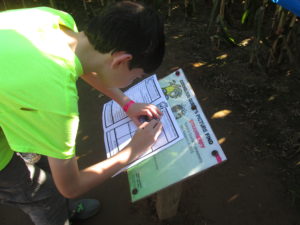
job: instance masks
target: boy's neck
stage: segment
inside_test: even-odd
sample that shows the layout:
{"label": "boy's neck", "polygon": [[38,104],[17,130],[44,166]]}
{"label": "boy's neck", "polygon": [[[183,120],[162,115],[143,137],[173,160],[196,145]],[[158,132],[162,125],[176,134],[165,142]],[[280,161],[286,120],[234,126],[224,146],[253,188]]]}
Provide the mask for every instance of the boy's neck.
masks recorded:
{"label": "boy's neck", "polygon": [[69,46],[79,59],[82,65],[84,73],[85,74],[97,71],[105,62],[108,58],[108,54],[102,54],[95,50],[93,46],[90,43],[87,37],[84,32],[79,32],[77,33],[64,26],[61,26],[61,30],[62,30],[66,37],[66,40]]}

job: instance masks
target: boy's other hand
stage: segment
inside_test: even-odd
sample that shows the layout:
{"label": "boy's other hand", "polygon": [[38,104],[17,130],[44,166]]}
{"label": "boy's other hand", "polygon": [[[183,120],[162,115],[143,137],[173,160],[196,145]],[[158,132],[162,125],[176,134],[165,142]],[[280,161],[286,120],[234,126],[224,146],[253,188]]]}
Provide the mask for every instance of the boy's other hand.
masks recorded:
{"label": "boy's other hand", "polygon": [[153,119],[160,119],[162,115],[162,113],[159,109],[159,108],[154,105],[141,103],[133,103],[129,108],[127,112],[128,117],[130,117],[135,124],[136,126],[140,126],[143,122],[140,119],[140,117],[147,117],[149,121]]}

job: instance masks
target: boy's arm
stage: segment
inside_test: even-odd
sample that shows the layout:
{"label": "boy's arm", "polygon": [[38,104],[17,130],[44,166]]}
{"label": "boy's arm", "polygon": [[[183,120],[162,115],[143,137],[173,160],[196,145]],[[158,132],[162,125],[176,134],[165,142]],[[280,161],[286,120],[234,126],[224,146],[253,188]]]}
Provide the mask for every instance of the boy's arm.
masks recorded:
{"label": "boy's arm", "polygon": [[[124,94],[120,89],[116,88],[108,88],[100,82],[100,81],[96,75],[90,74],[85,74],[87,75],[82,75],[81,78],[90,85],[115,101],[123,108],[123,106],[131,100],[131,99]],[[128,111],[126,112],[127,114],[133,121],[137,126],[141,125],[141,122],[139,120],[140,116],[146,116],[150,119],[155,118],[160,118],[162,114],[160,110],[154,105],[148,104],[139,103],[137,104],[133,104],[133,105],[129,107]]]}
{"label": "boy's arm", "polygon": [[48,157],[49,164],[51,169],[51,173],[54,179],[55,184],[57,188],[62,195],[67,198],[76,198],[111,177],[117,172],[126,166],[126,158],[128,158],[128,154],[129,150],[127,147],[117,155],[106,160],[93,165],[83,170],[79,170],[77,161],[76,157],[69,159],[59,159]]}
{"label": "boy's arm", "polygon": [[161,133],[162,125],[159,121],[153,120],[148,123],[143,123],[136,132],[129,144],[121,151],[112,157],[91,166],[83,170],[79,170],[76,157],[69,159],[59,159],[48,157],[49,164],[54,181],[57,188],[62,195],[67,198],[75,198],[83,194],[104,181],[110,177],[143,154],[157,139],[160,133]]}

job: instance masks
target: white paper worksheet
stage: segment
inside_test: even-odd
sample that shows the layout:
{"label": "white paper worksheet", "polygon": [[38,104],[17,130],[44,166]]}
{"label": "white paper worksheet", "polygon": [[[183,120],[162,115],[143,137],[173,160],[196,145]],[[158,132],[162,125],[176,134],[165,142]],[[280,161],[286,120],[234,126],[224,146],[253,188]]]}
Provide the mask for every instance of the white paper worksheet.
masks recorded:
{"label": "white paper worksheet", "polygon": [[[154,104],[162,111],[163,115],[161,119],[163,129],[161,134],[156,142],[143,156],[124,169],[126,169],[157,153],[174,144],[183,138],[183,135],[180,129],[168,103],[157,80],[156,75],[152,75],[137,84],[126,91],[125,94],[134,101],[138,103],[143,103]],[[120,106],[114,101],[110,101],[104,105],[102,115],[104,134],[105,145],[107,156],[108,158],[114,155],[123,149],[130,141],[135,133],[137,127],[126,114]]]}

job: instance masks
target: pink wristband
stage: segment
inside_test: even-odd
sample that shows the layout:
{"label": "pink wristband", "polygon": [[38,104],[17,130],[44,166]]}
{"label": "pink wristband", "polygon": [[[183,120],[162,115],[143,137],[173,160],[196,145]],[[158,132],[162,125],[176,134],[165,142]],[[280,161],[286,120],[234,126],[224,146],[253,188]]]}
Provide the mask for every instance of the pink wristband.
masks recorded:
{"label": "pink wristband", "polygon": [[126,113],[127,112],[130,106],[135,103],[132,99],[131,101],[127,102],[123,107],[123,109]]}

